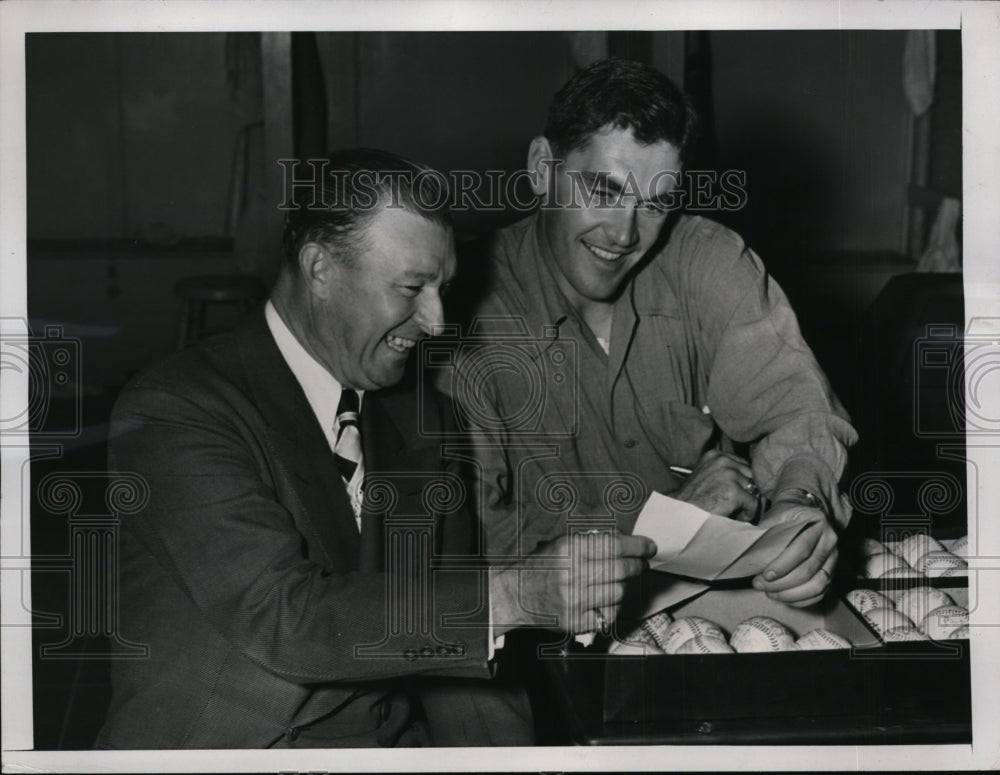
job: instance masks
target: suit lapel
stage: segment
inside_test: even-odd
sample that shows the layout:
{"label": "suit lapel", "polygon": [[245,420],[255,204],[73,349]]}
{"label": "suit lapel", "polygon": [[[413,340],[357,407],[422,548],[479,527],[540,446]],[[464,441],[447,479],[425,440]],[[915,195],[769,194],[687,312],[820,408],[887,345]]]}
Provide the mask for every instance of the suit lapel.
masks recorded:
{"label": "suit lapel", "polygon": [[288,468],[295,485],[294,489],[304,507],[305,532],[317,535],[322,548],[334,564],[345,569],[357,569],[360,541],[354,516],[346,490],[338,473],[328,442],[304,393],[284,359],[269,330],[262,306],[249,315],[236,332],[240,356],[254,402],[269,427],[270,437],[279,449],[279,462]]}

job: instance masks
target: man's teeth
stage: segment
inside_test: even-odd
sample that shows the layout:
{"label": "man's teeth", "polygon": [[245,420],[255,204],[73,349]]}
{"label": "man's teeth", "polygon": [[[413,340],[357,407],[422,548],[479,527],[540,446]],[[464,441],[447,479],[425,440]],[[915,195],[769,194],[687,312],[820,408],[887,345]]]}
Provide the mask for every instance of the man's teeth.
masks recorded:
{"label": "man's teeth", "polygon": [[593,253],[600,258],[607,261],[613,261],[621,258],[621,254],[604,250],[588,243],[584,243],[587,248]]}
{"label": "man's teeth", "polygon": [[390,334],[386,336],[387,345],[392,349],[402,353],[408,352],[411,348],[415,346],[416,341]]}

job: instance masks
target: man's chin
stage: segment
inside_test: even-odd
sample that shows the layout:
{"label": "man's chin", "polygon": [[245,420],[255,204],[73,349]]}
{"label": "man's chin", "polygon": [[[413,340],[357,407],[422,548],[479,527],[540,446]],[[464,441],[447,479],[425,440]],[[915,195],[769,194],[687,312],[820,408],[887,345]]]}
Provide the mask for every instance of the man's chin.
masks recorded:
{"label": "man's chin", "polygon": [[373,384],[369,389],[374,390],[391,387],[401,381],[405,373],[407,365],[409,362],[409,356],[401,357],[393,363],[380,364],[378,369],[372,371],[369,375],[369,379]]}
{"label": "man's chin", "polygon": [[624,284],[625,274],[614,283],[595,283],[586,288],[585,296],[591,301],[601,303],[612,303],[619,295]]}

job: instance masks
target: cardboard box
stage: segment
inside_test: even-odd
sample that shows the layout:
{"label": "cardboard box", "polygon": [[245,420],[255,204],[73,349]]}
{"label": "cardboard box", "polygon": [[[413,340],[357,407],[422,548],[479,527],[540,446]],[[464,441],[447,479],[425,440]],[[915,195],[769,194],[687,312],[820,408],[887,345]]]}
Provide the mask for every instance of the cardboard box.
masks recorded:
{"label": "cardboard box", "polygon": [[743,654],[604,656],[598,659],[579,650],[550,665],[573,736],[582,743],[826,743],[970,742],[971,724],[968,641],[881,644],[875,632],[846,604],[833,596],[819,606],[803,610],[777,603],[753,589],[711,590],[671,611],[674,617],[699,615],[718,623],[729,635],[740,621],[759,614],[779,620],[798,636],[819,626],[836,632],[854,644],[852,649]]}

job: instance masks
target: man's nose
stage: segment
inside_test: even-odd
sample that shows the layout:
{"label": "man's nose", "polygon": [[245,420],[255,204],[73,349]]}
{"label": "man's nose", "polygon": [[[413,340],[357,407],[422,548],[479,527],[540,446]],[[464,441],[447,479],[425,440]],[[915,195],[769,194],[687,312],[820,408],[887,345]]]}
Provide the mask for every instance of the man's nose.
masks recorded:
{"label": "man's nose", "polygon": [[638,241],[638,232],[636,226],[636,208],[634,204],[626,204],[610,209],[604,224],[605,233],[614,246],[623,248],[633,246]]}
{"label": "man's nose", "polygon": [[428,289],[421,295],[415,318],[418,325],[423,332],[430,336],[438,334],[440,328],[444,323],[443,307],[440,295],[437,291]]}

